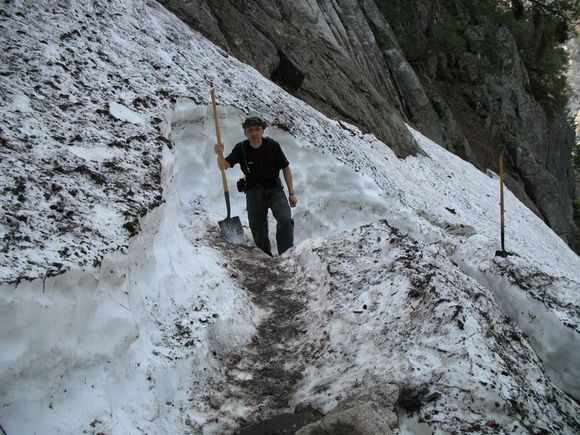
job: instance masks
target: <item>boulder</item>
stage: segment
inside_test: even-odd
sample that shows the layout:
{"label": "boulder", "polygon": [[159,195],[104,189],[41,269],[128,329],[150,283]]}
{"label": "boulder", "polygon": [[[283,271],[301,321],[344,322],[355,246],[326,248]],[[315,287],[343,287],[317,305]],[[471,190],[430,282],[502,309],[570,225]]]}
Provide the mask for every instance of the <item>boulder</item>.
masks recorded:
{"label": "boulder", "polygon": [[387,384],[381,387],[359,392],[340,403],[334,410],[321,419],[304,427],[295,434],[298,435],[319,435],[323,434],[344,435],[391,435],[398,426],[398,418],[394,410],[399,398],[400,387],[392,384]]}
{"label": "boulder", "polygon": [[309,424],[297,432],[296,435],[318,435],[322,434],[347,435],[389,435],[394,433],[393,430],[397,427],[398,419],[395,413],[391,410],[383,409],[376,403],[372,401],[367,401],[358,404],[347,409],[334,412],[329,414],[317,422]]}

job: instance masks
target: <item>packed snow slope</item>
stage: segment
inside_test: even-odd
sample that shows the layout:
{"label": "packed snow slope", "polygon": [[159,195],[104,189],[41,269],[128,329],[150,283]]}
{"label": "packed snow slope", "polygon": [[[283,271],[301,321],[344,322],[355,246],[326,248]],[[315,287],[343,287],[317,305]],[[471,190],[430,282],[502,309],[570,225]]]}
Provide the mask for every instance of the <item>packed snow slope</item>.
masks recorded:
{"label": "packed snow slope", "polygon": [[[6,1],[0,7],[2,18],[0,204],[0,426],[8,433],[227,433],[281,411],[310,406],[324,414],[368,390],[396,387],[402,399],[392,406],[399,416],[398,433],[577,433],[579,425],[580,259],[546,226],[508,191],[506,195],[506,248],[515,255],[498,259],[498,176],[482,173],[411,129],[426,156],[397,159],[387,145],[347,124],[328,119],[194,33],[154,1]],[[279,141],[291,162],[300,203],[294,211],[297,247],[273,261],[250,247],[225,245],[216,231],[216,222],[224,218],[225,206],[212,146],[215,140],[208,90],[217,87],[223,139],[228,149],[242,138],[240,122],[248,113],[261,113],[271,125],[266,134]],[[288,360],[258,359],[267,333],[262,326],[275,321],[281,307],[262,303],[277,292],[285,294],[298,310],[286,319],[296,332],[277,348]],[[293,372],[276,400],[252,394],[265,369]],[[243,196],[232,191],[232,208],[247,228]],[[240,172],[236,167],[228,172],[231,189]]]}

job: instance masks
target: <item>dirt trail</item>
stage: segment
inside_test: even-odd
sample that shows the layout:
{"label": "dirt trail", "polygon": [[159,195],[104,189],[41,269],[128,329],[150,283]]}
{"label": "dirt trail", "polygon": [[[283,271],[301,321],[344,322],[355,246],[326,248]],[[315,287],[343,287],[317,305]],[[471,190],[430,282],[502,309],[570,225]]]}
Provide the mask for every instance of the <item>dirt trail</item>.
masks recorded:
{"label": "dirt trail", "polygon": [[228,384],[249,402],[256,411],[249,418],[248,425],[235,432],[240,435],[259,434],[293,434],[301,427],[320,418],[320,415],[309,408],[295,412],[288,407],[295,386],[302,376],[305,361],[301,355],[302,342],[301,337],[305,328],[300,314],[304,311],[306,296],[303,290],[295,287],[294,270],[279,257],[271,258],[254,247],[228,245],[216,231],[211,237],[230,261],[229,266],[235,270],[238,281],[250,294],[254,303],[268,314],[258,327],[251,344],[230,359],[226,375]]}

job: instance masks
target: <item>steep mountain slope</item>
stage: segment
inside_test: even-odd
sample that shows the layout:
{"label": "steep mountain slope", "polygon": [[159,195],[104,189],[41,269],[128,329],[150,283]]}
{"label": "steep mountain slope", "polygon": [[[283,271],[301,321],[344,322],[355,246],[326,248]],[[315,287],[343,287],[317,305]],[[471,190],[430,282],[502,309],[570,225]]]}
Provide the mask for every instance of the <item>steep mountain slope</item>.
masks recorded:
{"label": "steep mountain slope", "polygon": [[[382,141],[343,122],[329,119],[219,49],[155,3],[135,0],[102,4],[82,0],[68,4],[13,2],[2,5],[4,40],[2,85],[2,243],[0,301],[0,425],[9,433],[226,433],[280,414],[310,409],[310,417],[368,402],[395,433],[430,431],[496,433],[575,432],[579,424],[578,390],[580,264],[577,256],[509,191],[506,196],[508,259],[494,258],[498,234],[497,175],[482,173],[410,128],[422,155],[401,160]],[[294,168],[300,204],[295,213],[298,246],[270,263],[246,241],[242,246],[228,246],[217,236],[216,223],[224,214],[223,196],[211,144],[215,141],[209,107],[209,87],[218,88],[223,139],[229,147],[240,138],[240,120],[248,113],[262,113],[273,126],[266,133],[281,142]],[[232,207],[247,228],[242,196],[233,194]],[[393,393],[379,400],[376,391]]]}
{"label": "steep mountain slope", "polygon": [[393,149],[399,157],[416,153],[416,147],[401,128],[401,118],[425,135],[483,170],[498,170],[499,147],[509,143],[507,166],[507,183],[515,194],[574,248],[578,230],[574,224],[572,202],[575,197],[575,183],[570,161],[570,153],[574,140],[574,132],[564,113],[547,111],[533,91],[530,77],[513,34],[486,10],[486,3],[471,1],[356,1],[304,0],[272,2],[227,0],[160,1],[196,30],[239,59],[251,65],[294,95],[332,117],[344,120],[372,133]]}

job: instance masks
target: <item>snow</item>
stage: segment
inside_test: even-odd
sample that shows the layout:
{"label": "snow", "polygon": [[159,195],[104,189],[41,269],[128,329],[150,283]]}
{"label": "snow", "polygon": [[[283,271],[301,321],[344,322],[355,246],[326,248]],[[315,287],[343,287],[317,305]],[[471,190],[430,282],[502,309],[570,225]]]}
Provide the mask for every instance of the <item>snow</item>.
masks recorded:
{"label": "snow", "polygon": [[[522,332],[529,336],[530,342],[544,363],[545,367],[554,383],[575,397],[580,397],[580,371],[578,364],[580,357],[580,336],[577,329],[572,329],[554,312],[545,305],[539,302],[515,285],[506,277],[490,271],[479,272],[468,260],[458,260],[463,270],[468,271],[469,275],[476,278],[483,286],[491,289],[500,308],[513,319],[515,320]],[[576,282],[568,290],[567,295],[573,295],[578,287]]]}
{"label": "snow", "polygon": [[[2,423],[9,433],[31,433],[48,427],[50,432],[70,433],[93,426],[97,432],[103,426],[114,433],[171,432],[178,415],[156,421],[154,416],[172,408],[180,397],[187,403],[187,393],[203,398],[205,372],[213,371],[211,352],[225,353],[248,342],[259,318],[245,296],[227,276],[221,265],[224,260],[214,251],[193,246],[179,229],[181,214],[176,193],[168,185],[164,214],[158,208],[144,219],[142,234],[133,239],[126,255],[114,254],[107,257],[100,268],[84,272],[74,271],[56,277],[20,284],[16,292],[2,286],[2,337],[3,349],[1,362],[3,403]],[[174,157],[166,153],[164,165],[172,176]],[[15,382],[5,382],[8,374]]]}
{"label": "snow", "polygon": [[[324,413],[361,391],[393,384],[419,395],[420,410],[398,409],[401,433],[446,433],[457,431],[520,433],[538,432],[575,433],[579,423],[578,394],[580,259],[536,216],[506,190],[506,249],[516,255],[495,259],[499,236],[498,176],[481,172],[410,128],[426,155],[399,160],[385,144],[349,125],[328,118],[289,95],[188,28],[155,2],[133,0],[106,4],[78,0],[69,8],[49,2],[16,1],[4,5],[2,76],[1,170],[0,255],[0,424],[7,433],[230,433],[240,426],[281,411],[243,388],[260,377],[251,349],[263,339],[257,331],[277,310],[261,301],[277,290],[266,284],[257,296],[244,284],[255,272],[251,264],[272,264],[273,273],[285,277],[283,290],[304,308],[295,317],[299,334],[281,345],[291,356],[284,369],[300,368],[302,376],[288,393],[287,411],[307,404]],[[292,167],[299,204],[292,212],[296,223],[296,246],[274,262],[252,249],[243,195],[234,191],[240,168],[227,171],[233,210],[245,227],[246,241],[240,246],[227,246],[219,238],[215,224],[225,216],[225,203],[212,145],[216,141],[208,94],[211,86],[217,87],[222,138],[228,151],[242,138],[241,121],[249,113],[261,113],[271,125],[266,134],[281,143]]]}
{"label": "snow", "polygon": [[[322,153],[277,127],[269,127],[266,135],[284,145],[284,151],[292,166],[298,168],[294,172],[295,185],[308,187],[308,193],[300,197],[300,205],[293,214],[295,225],[301,229],[296,235],[297,243],[315,236],[330,234],[371,222],[383,216],[386,210],[383,194],[370,177],[359,173],[338,161],[330,153]],[[177,102],[171,121],[173,126],[170,137],[177,144],[183,144],[184,156],[187,160],[177,174],[181,183],[186,187],[182,192],[182,201],[186,202],[193,197],[202,198],[204,208],[218,214],[226,211],[213,146],[216,140],[209,106],[195,107],[190,100],[182,100]],[[234,144],[245,138],[240,135],[241,124],[246,115],[238,109],[231,107],[220,108],[220,130],[223,143],[229,144],[228,152]],[[230,195],[232,210],[245,210],[245,197],[236,193]],[[230,192],[235,192],[235,180],[244,176],[237,166],[228,173]],[[244,212],[240,218],[247,227],[247,217]],[[274,232],[275,222],[271,216],[271,228]],[[271,238],[275,244],[275,232]],[[341,186],[334,190],[338,182]]]}
{"label": "snow", "polygon": [[122,121],[126,121],[138,125],[144,125],[145,121],[142,116],[138,113],[121,104],[113,102],[109,102],[109,109],[110,113],[113,117]]}
{"label": "snow", "polygon": [[25,95],[23,94],[19,94],[21,95],[15,95],[13,99],[12,104],[14,107],[15,111],[18,111],[22,113],[26,113],[31,111],[30,103],[30,99]]}
{"label": "snow", "polygon": [[[540,428],[544,423],[541,412],[552,412],[537,407],[538,394],[547,393],[550,387],[542,381],[543,375],[535,356],[528,355],[529,345],[521,338],[504,339],[511,329],[505,322],[505,315],[495,307],[497,303],[491,289],[478,284],[457,265],[453,264],[440,245],[426,246],[392,229],[384,221],[359,228],[353,232],[298,246],[296,263],[302,265],[299,286],[307,286],[311,310],[307,313],[309,341],[319,343],[320,348],[311,361],[295,398],[297,404],[307,401],[324,412],[332,410],[345,396],[344,392],[370,384],[404,384],[408,382],[418,386],[429,385],[429,394],[444,395],[447,403],[427,400],[422,416],[431,414],[431,427],[450,430],[454,427],[453,420],[467,426],[481,419],[478,413],[512,432],[523,431],[523,427],[506,412],[509,400],[524,401],[530,414],[527,418]],[[577,358],[577,342],[570,340],[564,365]],[[575,381],[572,375],[561,383],[570,392]],[[558,321],[550,325],[554,336],[564,329]],[[526,305],[520,304],[517,309],[533,314],[531,301]],[[454,410],[445,407],[455,401],[464,405]],[[514,354],[520,362],[514,365]],[[524,332],[538,332],[527,328]],[[328,254],[339,251],[339,256]]]}
{"label": "snow", "polygon": [[97,162],[101,163],[105,161],[119,157],[120,153],[113,149],[100,146],[89,148],[85,146],[73,146],[68,147],[68,151],[77,156],[88,161]]}

